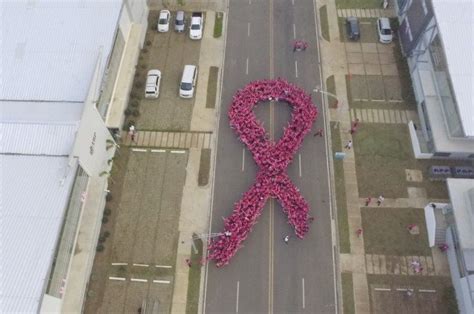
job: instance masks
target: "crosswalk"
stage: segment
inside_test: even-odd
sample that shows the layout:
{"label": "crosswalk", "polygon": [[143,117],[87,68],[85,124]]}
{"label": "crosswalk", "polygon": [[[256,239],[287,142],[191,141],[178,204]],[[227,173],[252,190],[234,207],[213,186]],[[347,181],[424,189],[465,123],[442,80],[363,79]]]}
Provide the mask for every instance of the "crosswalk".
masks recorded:
{"label": "crosswalk", "polygon": [[136,134],[133,142],[127,132],[124,132],[122,139],[122,145],[134,147],[146,147],[169,148],[181,148],[186,149],[193,148],[202,149],[211,148],[213,138],[213,134],[210,132],[172,132],[150,131],[139,131]]}
{"label": "crosswalk", "polygon": [[352,16],[362,18],[368,18],[389,17],[395,17],[396,15],[395,10],[393,9],[339,9],[338,8],[337,13],[339,17],[347,17]]}
{"label": "crosswalk", "polygon": [[416,123],[418,120],[418,116],[416,111],[412,110],[402,110],[380,109],[354,109],[354,108],[350,110],[351,120],[359,119],[360,122],[371,123],[377,123],[400,124],[406,124],[410,121],[414,121]]}

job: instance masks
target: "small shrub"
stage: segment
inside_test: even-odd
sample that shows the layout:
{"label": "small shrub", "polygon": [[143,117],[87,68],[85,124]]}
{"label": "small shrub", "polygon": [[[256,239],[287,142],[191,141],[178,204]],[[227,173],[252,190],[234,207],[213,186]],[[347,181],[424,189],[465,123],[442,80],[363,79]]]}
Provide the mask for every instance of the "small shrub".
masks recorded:
{"label": "small shrub", "polygon": [[127,126],[128,124],[127,131],[132,125],[136,126],[136,122],[133,120],[129,120]]}
{"label": "small shrub", "polygon": [[138,117],[140,114],[139,110],[138,109],[134,109],[132,112],[132,114],[134,117]]}
{"label": "small shrub", "polygon": [[105,208],[104,211],[104,215],[106,216],[110,216],[112,212],[113,211],[109,208]]}
{"label": "small shrub", "polygon": [[129,108],[127,108],[124,112],[125,116],[127,116],[127,117],[131,115],[132,114],[132,110]]}
{"label": "small shrub", "polygon": [[106,196],[106,202],[108,202],[112,201],[113,197],[111,193],[108,193]]}
{"label": "small shrub", "polygon": [[98,252],[100,252],[104,251],[105,247],[103,244],[98,244],[96,248],[97,253]]}
{"label": "small shrub", "polygon": [[146,42],[146,46],[151,46],[152,45],[152,41],[151,40],[147,40]]}
{"label": "small shrub", "polygon": [[107,238],[110,236],[110,232],[108,231],[104,231],[103,235]]}
{"label": "small shrub", "polygon": [[143,48],[142,51],[144,54],[148,53],[149,52],[148,48]]}
{"label": "small shrub", "polygon": [[135,87],[138,88],[142,88],[144,86],[144,82],[140,80],[137,80],[134,84]]}
{"label": "small shrub", "polygon": [[99,244],[101,244],[105,242],[107,238],[105,236],[101,235],[102,236],[99,236],[98,240]]}
{"label": "small shrub", "polygon": [[[133,99],[133,100],[138,99],[138,93],[136,91],[132,91],[130,94],[130,98]],[[138,73],[137,71],[136,74]]]}
{"label": "small shrub", "polygon": [[139,106],[140,102],[137,100],[135,99],[131,101],[130,104],[131,107],[136,108]]}
{"label": "small shrub", "polygon": [[147,68],[147,65],[144,63],[142,63],[142,65],[141,63],[139,67],[143,70]]}
{"label": "small shrub", "polygon": [[102,223],[104,224],[108,223],[109,220],[107,216],[104,216],[102,219]]}

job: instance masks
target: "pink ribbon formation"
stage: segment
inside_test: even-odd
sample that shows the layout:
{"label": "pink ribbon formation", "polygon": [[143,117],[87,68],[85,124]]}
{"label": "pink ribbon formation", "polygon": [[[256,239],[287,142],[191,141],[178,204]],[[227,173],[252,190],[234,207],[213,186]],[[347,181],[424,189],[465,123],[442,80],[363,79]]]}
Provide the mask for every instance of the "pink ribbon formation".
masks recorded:
{"label": "pink ribbon formation", "polygon": [[[277,199],[288,218],[288,223],[294,227],[295,233],[298,238],[303,238],[309,229],[309,206],[307,202],[285,172],[294,155],[301,145],[304,137],[311,129],[312,125],[316,119],[318,112],[309,95],[300,88],[282,79],[256,81],[249,84],[235,94],[228,114],[230,121],[230,125],[235,131],[243,143],[247,146],[259,168],[255,182],[252,186],[234,206],[233,213],[228,217],[224,219],[224,232],[209,243],[208,250],[208,260],[215,260],[217,267],[227,265],[247,237],[259,217],[266,202],[271,197]],[[266,101],[287,102],[293,109],[290,122],[285,128],[282,138],[276,143],[270,139],[261,122],[257,120],[252,108],[260,102]]]}

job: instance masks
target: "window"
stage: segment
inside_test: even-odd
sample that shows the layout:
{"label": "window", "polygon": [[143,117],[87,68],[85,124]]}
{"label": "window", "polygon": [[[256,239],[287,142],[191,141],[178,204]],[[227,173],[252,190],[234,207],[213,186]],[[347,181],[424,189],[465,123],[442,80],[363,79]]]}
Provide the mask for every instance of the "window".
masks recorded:
{"label": "window", "polygon": [[411,31],[410,24],[408,18],[405,19],[406,24],[406,28],[405,31],[408,36],[410,41],[413,41],[412,33]]}
{"label": "window", "polygon": [[436,157],[448,157],[452,154],[451,153],[439,152],[435,152],[434,155]]}
{"label": "window", "polygon": [[421,4],[423,8],[424,14],[427,15],[428,13],[427,5],[426,4],[426,0],[421,0]]}

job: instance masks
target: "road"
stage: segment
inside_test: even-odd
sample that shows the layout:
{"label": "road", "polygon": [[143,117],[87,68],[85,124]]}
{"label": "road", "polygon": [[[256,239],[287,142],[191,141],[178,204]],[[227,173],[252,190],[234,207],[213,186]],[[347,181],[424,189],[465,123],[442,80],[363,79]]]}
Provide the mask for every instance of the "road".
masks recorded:
{"label": "road", "polygon": [[[336,305],[333,254],[326,143],[325,139],[308,134],[288,170],[290,176],[310,205],[312,215],[317,217],[304,241],[292,237],[287,245],[283,241],[283,236],[293,233],[279,204],[273,199],[268,202],[262,215],[247,240],[228,266],[216,268],[211,262],[206,269],[204,313],[335,313]],[[218,134],[216,169],[214,182],[211,232],[221,232],[223,227],[223,218],[231,214],[233,205],[252,184],[258,170],[250,154],[229,127],[227,113],[232,96],[237,90],[253,80],[281,77],[302,87],[309,93],[317,86],[321,85],[313,0],[243,0],[230,1],[221,106]],[[289,106],[281,103],[261,103],[255,110],[257,116],[263,123],[272,138],[279,139],[291,113]],[[311,46],[304,52],[293,52],[291,43],[295,38],[307,41]],[[324,118],[321,111],[319,117],[312,130],[324,127]],[[322,111],[319,95],[313,94],[313,100]]]}

